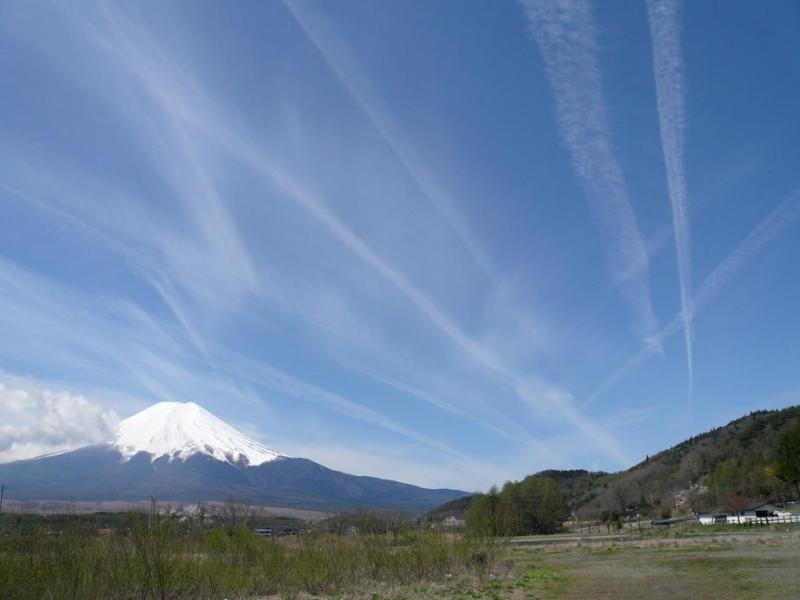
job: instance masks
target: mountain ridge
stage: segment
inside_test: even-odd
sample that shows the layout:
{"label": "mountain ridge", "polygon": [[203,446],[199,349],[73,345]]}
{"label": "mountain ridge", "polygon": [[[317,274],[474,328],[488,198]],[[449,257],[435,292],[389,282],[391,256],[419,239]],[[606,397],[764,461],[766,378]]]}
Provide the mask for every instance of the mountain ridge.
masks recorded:
{"label": "mountain ridge", "polygon": [[[600,518],[632,511],[654,515],[707,510],[718,507],[757,503],[787,494],[786,485],[778,480],[771,471],[780,434],[800,418],[800,405],[780,409],[755,411],[685,440],[646,458],[628,469],[612,473],[579,469],[550,469],[537,472],[535,476],[551,477],[558,483],[573,514],[582,519]],[[451,516],[462,517],[470,502],[471,496],[452,500],[434,509],[430,514],[435,519]]]}
{"label": "mountain ridge", "polygon": [[49,500],[113,501],[118,500],[142,500],[153,497],[163,501],[237,501],[293,508],[324,510],[360,507],[383,509],[425,510],[452,499],[466,495],[462,490],[430,489],[376,477],[352,475],[331,469],[307,459],[287,456],[249,438],[198,405],[191,403],[158,403],[121,422],[117,436],[110,442],[0,465],[0,479],[6,486],[8,499],[28,501]]}

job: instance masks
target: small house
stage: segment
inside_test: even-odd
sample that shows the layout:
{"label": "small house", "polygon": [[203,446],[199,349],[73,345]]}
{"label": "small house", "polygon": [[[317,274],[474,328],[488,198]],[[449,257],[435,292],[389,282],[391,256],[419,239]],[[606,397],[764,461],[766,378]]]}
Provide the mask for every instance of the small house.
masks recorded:
{"label": "small house", "polygon": [[764,503],[748,509],[742,512],[740,518],[742,523],[748,523],[768,521],[774,519],[782,519],[791,515],[785,508],[772,503]]}
{"label": "small house", "polygon": [[465,521],[456,517],[456,516],[451,515],[447,517],[442,521],[442,526],[446,528],[450,528],[455,529],[464,527]]}
{"label": "small house", "polygon": [[273,535],[273,529],[271,528],[255,528],[252,532],[262,537],[272,537]]}
{"label": "small house", "polygon": [[729,522],[736,522],[736,517],[726,513],[702,513],[698,515],[699,524],[704,525],[726,524]]}
{"label": "small house", "polygon": [[772,520],[779,520],[790,517],[791,512],[785,508],[772,503],[763,503],[738,513],[703,513],[697,516],[701,525],[724,524],[746,524],[764,522],[769,522]]}
{"label": "small house", "polygon": [[791,514],[783,509],[783,508],[771,503],[764,503],[744,511],[742,517],[749,520],[758,519],[789,516]]}

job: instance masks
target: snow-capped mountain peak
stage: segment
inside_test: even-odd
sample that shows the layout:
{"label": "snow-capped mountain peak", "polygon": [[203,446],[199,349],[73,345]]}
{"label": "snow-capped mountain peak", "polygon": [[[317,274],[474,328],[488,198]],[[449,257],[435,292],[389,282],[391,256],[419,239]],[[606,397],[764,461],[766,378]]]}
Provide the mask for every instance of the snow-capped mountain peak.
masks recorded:
{"label": "snow-capped mountain peak", "polygon": [[248,437],[195,403],[191,402],[160,402],[122,421],[119,426],[117,438],[112,444],[127,460],[139,452],[149,453],[152,460],[165,456],[174,459],[184,460],[196,454],[206,454],[219,460],[235,463],[243,461],[252,466],[271,461],[283,455]]}

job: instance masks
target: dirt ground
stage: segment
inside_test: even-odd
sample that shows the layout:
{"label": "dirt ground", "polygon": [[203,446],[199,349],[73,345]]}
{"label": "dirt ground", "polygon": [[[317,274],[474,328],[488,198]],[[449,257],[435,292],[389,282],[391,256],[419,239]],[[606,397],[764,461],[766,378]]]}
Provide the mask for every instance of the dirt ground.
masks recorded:
{"label": "dirt ground", "polygon": [[418,599],[446,598],[455,600],[486,599],[496,600],[563,599],[722,599],[726,600],[776,598],[800,599],[800,527],[789,530],[696,531],[642,537],[616,536],[580,541],[571,536],[520,539],[503,552],[504,557],[493,574],[481,581],[454,580],[431,585],[366,591],[362,598]]}
{"label": "dirt ground", "polygon": [[705,599],[800,598],[800,529],[767,531],[751,530],[740,533],[697,533],[601,543],[542,546],[516,546],[509,551],[515,571],[528,574],[529,584],[513,590],[511,598],[690,598]]}

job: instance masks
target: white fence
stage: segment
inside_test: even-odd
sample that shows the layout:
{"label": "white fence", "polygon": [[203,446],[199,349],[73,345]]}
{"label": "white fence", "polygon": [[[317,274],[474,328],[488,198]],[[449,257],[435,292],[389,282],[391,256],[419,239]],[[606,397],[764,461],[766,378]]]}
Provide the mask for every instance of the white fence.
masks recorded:
{"label": "white fence", "polygon": [[785,515],[777,516],[759,517],[752,515],[712,515],[708,516],[700,516],[700,525],[731,524],[739,524],[746,525],[750,524],[769,525],[776,525],[800,523],[800,515]]}
{"label": "white fence", "polygon": [[655,528],[689,528],[706,525],[769,525],[800,524],[800,515],[787,515],[763,517],[757,517],[753,515],[744,515],[721,514],[719,515],[710,515],[690,516],[667,519],[659,519],[623,522],[620,529],[615,524],[603,522],[583,522],[575,523],[568,531],[573,534],[584,536],[619,534],[627,535],[641,533],[645,530]]}

